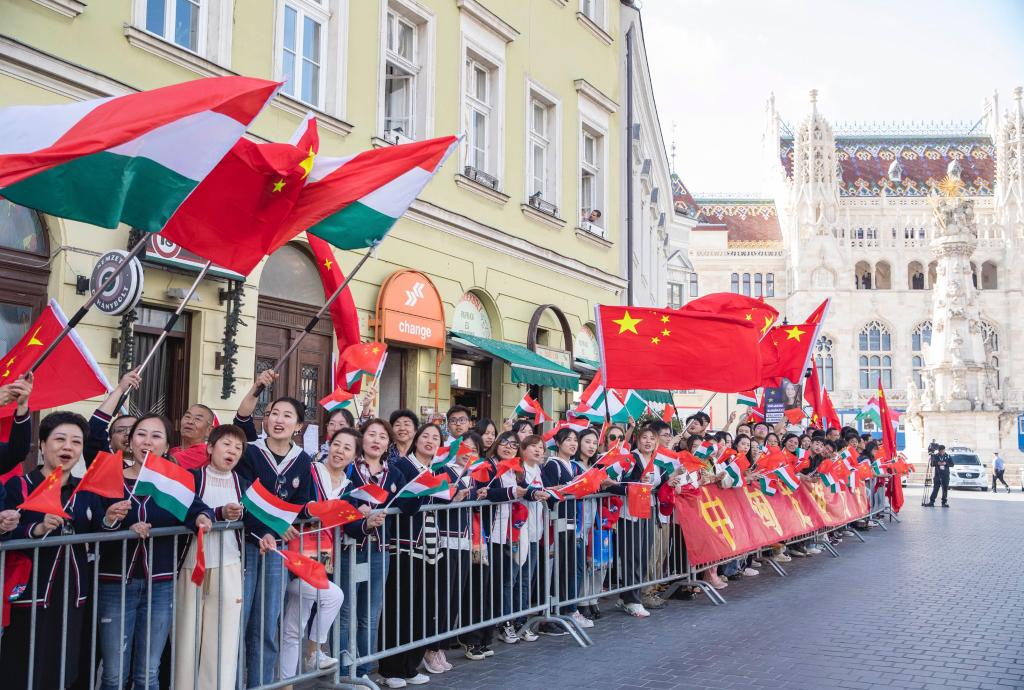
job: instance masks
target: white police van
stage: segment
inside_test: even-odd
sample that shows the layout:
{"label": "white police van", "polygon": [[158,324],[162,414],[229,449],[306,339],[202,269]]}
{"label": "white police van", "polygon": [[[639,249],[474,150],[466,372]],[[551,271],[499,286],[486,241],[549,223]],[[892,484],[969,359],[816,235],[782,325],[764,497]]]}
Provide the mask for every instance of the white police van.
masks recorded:
{"label": "white police van", "polygon": [[953,467],[951,468],[949,484],[950,488],[978,488],[988,492],[991,483],[991,479],[987,469],[973,449],[966,447],[951,447],[946,450],[953,462]]}

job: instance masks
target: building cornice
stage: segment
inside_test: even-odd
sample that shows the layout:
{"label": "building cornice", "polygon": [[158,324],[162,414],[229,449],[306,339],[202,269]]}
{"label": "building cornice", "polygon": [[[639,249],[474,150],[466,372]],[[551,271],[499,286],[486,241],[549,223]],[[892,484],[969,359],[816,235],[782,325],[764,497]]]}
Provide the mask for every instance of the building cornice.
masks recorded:
{"label": "building cornice", "polygon": [[457,7],[467,15],[479,22],[501,38],[507,43],[513,41],[519,36],[520,32],[476,0],[456,0]]}
{"label": "building cornice", "polygon": [[616,101],[605,94],[587,80],[581,78],[574,81],[576,91],[590,100],[610,114],[616,112],[618,108],[618,104]]}

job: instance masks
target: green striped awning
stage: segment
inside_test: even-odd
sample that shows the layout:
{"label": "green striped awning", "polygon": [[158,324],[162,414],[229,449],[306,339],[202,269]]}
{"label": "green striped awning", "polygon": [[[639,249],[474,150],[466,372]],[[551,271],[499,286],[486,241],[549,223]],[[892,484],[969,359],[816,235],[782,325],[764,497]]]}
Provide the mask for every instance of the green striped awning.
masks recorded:
{"label": "green striped awning", "polygon": [[511,382],[553,387],[566,390],[576,390],[579,385],[579,375],[572,371],[520,345],[452,331],[449,335],[453,343],[481,351],[504,361],[511,366]]}
{"label": "green striped awning", "polygon": [[[673,404],[672,394],[668,391],[658,390],[636,390],[636,393],[649,403],[656,403],[660,404],[664,403]],[[588,369],[596,371],[600,369],[600,361],[594,360],[576,356],[575,361],[580,368]]]}

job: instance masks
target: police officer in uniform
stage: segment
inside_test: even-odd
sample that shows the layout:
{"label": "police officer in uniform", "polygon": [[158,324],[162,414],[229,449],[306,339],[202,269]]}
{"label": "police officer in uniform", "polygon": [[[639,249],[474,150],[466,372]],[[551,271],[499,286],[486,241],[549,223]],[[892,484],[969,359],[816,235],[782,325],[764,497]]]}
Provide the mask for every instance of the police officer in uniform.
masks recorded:
{"label": "police officer in uniform", "polygon": [[942,507],[948,507],[947,495],[948,491],[950,472],[950,468],[954,464],[951,458],[945,451],[945,445],[939,445],[937,451],[931,457],[930,464],[933,469],[933,488],[928,502],[924,504],[927,507],[934,507],[934,503],[941,486],[942,494]]}

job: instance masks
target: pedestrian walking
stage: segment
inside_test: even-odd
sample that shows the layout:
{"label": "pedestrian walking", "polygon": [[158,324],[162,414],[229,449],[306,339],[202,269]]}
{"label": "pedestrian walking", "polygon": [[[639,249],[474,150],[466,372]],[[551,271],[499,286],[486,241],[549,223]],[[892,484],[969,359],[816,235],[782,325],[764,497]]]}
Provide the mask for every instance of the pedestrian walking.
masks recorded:
{"label": "pedestrian walking", "polygon": [[927,507],[934,507],[935,500],[941,487],[942,495],[942,507],[948,507],[948,497],[947,499],[950,471],[950,467],[954,464],[951,458],[945,451],[945,445],[939,445],[936,451],[931,457],[930,464],[933,469],[933,488],[928,502],[924,504]]}
{"label": "pedestrian walking", "polygon": [[1007,493],[1009,493],[1010,489],[1004,477],[1005,471],[1005,462],[998,451],[994,451],[993,469],[992,488],[993,492],[997,492],[997,481],[1001,482],[1006,489]]}

